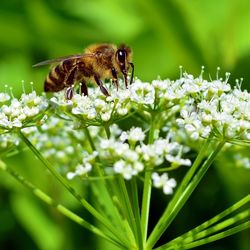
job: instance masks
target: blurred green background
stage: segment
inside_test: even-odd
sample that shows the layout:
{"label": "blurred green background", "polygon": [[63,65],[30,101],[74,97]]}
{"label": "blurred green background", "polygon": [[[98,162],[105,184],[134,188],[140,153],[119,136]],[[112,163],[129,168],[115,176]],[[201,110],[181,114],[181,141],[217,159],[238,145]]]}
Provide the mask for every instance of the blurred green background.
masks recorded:
{"label": "blurred green background", "polygon": [[[30,80],[34,82],[34,88],[38,91],[43,90],[43,82],[49,67],[32,68],[32,65],[40,61],[57,57],[81,52],[90,43],[109,42],[117,44],[125,43],[132,47],[134,53],[135,75],[145,81],[149,81],[159,76],[163,78],[174,78],[179,77],[179,65],[183,65],[184,70],[195,75],[200,74],[201,66],[205,65],[205,77],[215,79],[217,66],[221,66],[221,75],[228,71],[232,73],[231,82],[236,78],[244,77],[243,88],[250,88],[250,0],[100,0],[1,0],[0,7],[0,91],[4,91],[5,83],[12,87],[15,95],[20,94],[22,90],[21,81],[24,80],[28,89]],[[40,249],[44,250],[75,249],[105,249],[104,241],[96,241],[94,237],[81,228],[75,225],[35,199],[30,195],[17,183],[11,179],[4,173],[0,173],[0,249]],[[210,171],[205,180],[178,218],[179,226],[173,226],[172,237],[185,231],[201,222],[209,214],[213,215],[249,193],[249,172],[244,169],[225,168],[222,164],[218,164],[217,168]],[[7,160],[14,167],[44,190],[64,200],[73,209],[77,211],[78,207],[69,197],[65,197],[59,185],[54,184],[44,172],[32,155],[27,153]],[[246,232],[200,249],[249,249],[250,243]],[[164,206],[164,202],[158,205],[157,194],[154,202],[159,207]],[[207,200],[211,200],[210,204],[204,208],[203,203]],[[162,202],[166,199],[160,196]]]}

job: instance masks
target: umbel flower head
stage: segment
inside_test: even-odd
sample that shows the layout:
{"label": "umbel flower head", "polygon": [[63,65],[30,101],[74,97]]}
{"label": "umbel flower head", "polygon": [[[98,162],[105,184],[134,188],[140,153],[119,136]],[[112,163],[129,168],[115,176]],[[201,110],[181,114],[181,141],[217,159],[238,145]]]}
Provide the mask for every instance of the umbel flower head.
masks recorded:
{"label": "umbel flower head", "polygon": [[116,122],[133,113],[142,115],[144,119],[148,119],[151,110],[162,112],[161,120],[163,124],[170,120],[169,117],[175,117],[178,126],[183,127],[187,133],[192,139],[207,138],[212,134],[219,138],[250,141],[249,127],[250,129],[250,104],[249,99],[250,94],[246,91],[241,91],[239,84],[233,88],[228,84],[229,74],[227,74],[225,80],[219,79],[208,81],[203,79],[202,75],[195,79],[191,74],[184,73],[180,78],[175,81],[165,80],[154,80],[151,84],[142,82],[138,79],[127,89],[120,88],[119,90],[112,89],[111,96],[105,97],[98,88],[91,89],[89,96],[83,96],[76,93],[70,101],[65,99],[62,93],[56,94],[51,100],[52,105],[58,112],[62,112],[75,121],[77,126],[82,127],[93,125],[98,126],[106,123],[111,124]]}
{"label": "umbel flower head", "polygon": [[30,124],[37,120],[37,116],[44,113],[44,112],[48,106],[48,102],[44,96],[38,96],[35,91],[31,91],[33,92],[27,94],[23,93],[19,99],[12,97],[6,93],[0,93],[0,128],[3,129],[10,130],[14,128],[21,128],[25,127],[30,126]]}
{"label": "umbel flower head", "polygon": [[[168,185],[163,183],[169,183],[168,175],[157,175],[158,172],[163,172],[183,166],[191,166],[191,161],[184,155],[188,150],[186,139],[195,141],[211,137],[228,142],[250,143],[250,94],[245,90],[241,90],[241,83],[232,88],[228,82],[230,74],[226,74],[225,80],[218,78],[210,81],[203,79],[202,74],[196,78],[184,72],[178,80],[155,80],[149,83],[137,79],[126,89],[122,83],[118,90],[110,86],[110,96],[104,96],[98,87],[90,89],[88,97],[74,92],[72,100],[66,100],[63,92],[55,93],[49,101],[44,95],[38,96],[35,91],[23,95],[18,99],[6,93],[0,93],[0,128],[3,134],[19,130],[26,134],[35,146],[49,159],[57,162],[58,167],[62,166],[70,179],[76,176],[91,176],[96,164],[102,163],[105,174],[120,175],[127,180],[140,175],[146,171],[152,171],[153,184],[157,187],[165,188],[165,193],[171,193]],[[93,137],[93,142],[88,143],[89,137],[83,134],[86,128],[96,133]],[[2,145],[10,145],[9,141],[12,137],[8,136],[1,140]],[[153,134],[150,132],[153,120],[155,121]],[[13,136],[12,145],[18,141]],[[88,147],[91,143],[95,145],[95,149]],[[38,121],[41,128],[37,129]],[[171,188],[175,184],[171,181]]]}

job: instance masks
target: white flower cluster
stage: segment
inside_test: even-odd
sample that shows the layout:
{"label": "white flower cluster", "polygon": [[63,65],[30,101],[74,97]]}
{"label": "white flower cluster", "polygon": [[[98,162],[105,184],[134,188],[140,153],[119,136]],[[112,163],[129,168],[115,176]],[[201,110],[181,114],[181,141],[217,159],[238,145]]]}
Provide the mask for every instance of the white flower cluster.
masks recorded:
{"label": "white flower cluster", "polygon": [[[0,104],[2,101],[2,105],[0,107],[0,128],[8,130],[14,128],[20,128],[24,127],[29,121],[33,122],[34,117],[40,114],[47,108],[48,104],[46,100],[43,96],[38,96],[35,91],[28,94],[22,94],[20,99],[12,98],[6,93],[0,93]],[[9,101],[9,103],[5,102]]]}
{"label": "white flower cluster", "polygon": [[14,134],[7,133],[3,133],[2,135],[1,133],[0,140],[0,151],[8,150],[10,147],[19,145],[20,141],[20,139]]}
{"label": "white flower cluster", "polygon": [[67,174],[67,178],[71,180],[72,179],[76,176],[84,176],[92,170],[92,162],[94,161],[98,154],[95,150],[92,154],[85,153],[82,159],[82,164],[77,165],[74,172],[68,172]]}
{"label": "white flower cluster", "polygon": [[181,83],[177,82],[172,82],[169,80],[156,80],[151,83],[153,84],[143,82],[137,78],[126,90],[121,86],[118,91],[113,88],[110,92],[110,96],[107,97],[102,94],[98,87],[94,88],[89,88],[89,95],[85,96],[75,93],[71,100],[66,100],[62,92],[54,95],[51,100],[51,103],[54,104],[54,107],[72,117],[77,117],[79,121],[87,125],[98,125],[104,122],[116,121],[125,116],[128,115],[131,109],[135,110],[139,107],[146,110],[146,111],[154,108],[155,104],[161,107],[163,111],[174,104],[176,104],[185,97],[185,93],[180,88]]}
{"label": "white flower cluster", "polygon": [[163,188],[163,192],[167,195],[172,194],[173,192],[173,188],[176,187],[176,183],[175,179],[171,178],[169,179],[168,175],[169,174],[165,173],[160,176],[158,173],[154,172],[155,173],[152,173],[153,186],[157,188]]}
{"label": "white flower cluster", "polygon": [[132,127],[128,132],[122,132],[118,139],[113,137],[109,139],[100,139],[99,150],[99,155],[101,160],[112,166],[115,173],[121,174],[124,178],[128,180],[137,175],[141,172],[146,168],[153,169],[158,167],[165,162],[171,165],[173,164],[186,165],[190,166],[191,164],[190,160],[185,160],[181,158],[180,153],[181,146],[175,142],[171,142],[167,139],[161,139],[155,140],[153,144],[146,144],[143,142],[145,135],[141,128],[137,127]]}
{"label": "white flower cluster", "polygon": [[63,95],[60,93],[54,96],[51,100],[52,103],[56,105],[56,107],[65,113],[71,116],[77,117],[79,121],[85,124],[90,125],[97,125],[111,120],[115,121],[121,117],[127,115],[131,108],[130,98],[128,90],[113,91],[112,95],[107,97],[102,94],[98,88],[88,90],[90,95],[84,96],[79,94],[75,94],[71,100],[65,100]]}
{"label": "white flower cluster", "polygon": [[[195,83],[198,93],[194,98],[190,98],[189,103],[183,107],[180,113],[181,118],[177,119],[177,123],[181,126],[185,128],[186,132],[195,140],[201,137],[206,138],[212,133],[214,135],[222,139],[231,140],[241,140],[250,141],[250,93],[241,90],[237,88],[231,89],[230,85],[220,80],[210,81],[212,82],[203,81],[200,83],[194,79],[186,88],[190,90]],[[184,79],[184,85],[187,85]]]}
{"label": "white flower cluster", "polygon": [[73,125],[69,122],[59,118],[51,116],[47,118],[39,128],[39,129],[35,126],[21,129],[22,131],[28,138],[32,143],[43,155],[47,159],[56,167],[58,168],[60,172],[68,172],[70,168],[74,167],[80,161],[82,152],[83,141],[86,141],[82,132],[73,130]]}
{"label": "white flower cluster", "polygon": [[250,140],[250,94],[246,91],[242,91],[238,88],[232,89],[228,82],[229,74],[226,75],[226,80],[219,79],[211,81],[203,80],[202,75],[195,79],[191,74],[184,73],[183,76],[175,81],[165,80],[155,80],[151,83],[145,83],[137,79],[127,89],[111,90],[111,96],[105,97],[98,88],[90,89],[89,96],[74,95],[72,100],[68,101],[62,100],[64,95],[59,95],[52,98],[52,102],[56,103],[59,108],[69,111],[71,116],[77,116],[79,121],[87,125],[98,125],[104,122],[113,122],[128,114],[131,110],[136,110],[140,109],[146,111],[152,110],[162,112],[162,118],[171,115],[176,115],[180,109],[180,117],[176,120],[179,126],[184,127],[186,131],[191,138],[196,140],[201,137],[206,138],[212,133],[219,137],[230,139],[237,139]]}
{"label": "white flower cluster", "polygon": [[137,79],[130,87],[129,90],[130,92],[130,96],[131,100],[139,104],[153,104],[154,102],[155,95],[154,86],[153,86],[149,83],[144,83]]}

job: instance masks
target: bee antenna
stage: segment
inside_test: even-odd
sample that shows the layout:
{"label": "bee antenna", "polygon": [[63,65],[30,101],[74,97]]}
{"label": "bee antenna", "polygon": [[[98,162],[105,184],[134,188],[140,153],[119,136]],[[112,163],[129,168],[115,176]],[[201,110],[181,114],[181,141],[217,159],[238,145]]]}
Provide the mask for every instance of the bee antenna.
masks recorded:
{"label": "bee antenna", "polygon": [[132,71],[130,81],[130,86],[132,84],[134,75],[134,65],[131,61],[129,64],[131,65],[132,69]]}

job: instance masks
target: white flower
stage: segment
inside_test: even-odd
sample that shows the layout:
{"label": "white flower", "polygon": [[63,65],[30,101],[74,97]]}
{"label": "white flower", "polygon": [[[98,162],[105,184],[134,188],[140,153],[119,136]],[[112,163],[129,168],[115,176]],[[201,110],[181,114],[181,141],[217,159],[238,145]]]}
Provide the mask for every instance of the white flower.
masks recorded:
{"label": "white flower", "polygon": [[191,161],[188,159],[182,159],[179,155],[175,156],[171,155],[167,155],[166,158],[166,160],[170,162],[175,166],[185,165],[186,166],[191,166]]}
{"label": "white flower", "polygon": [[115,162],[114,166],[114,170],[115,172],[123,175],[124,179],[128,180],[132,178],[132,176],[136,174],[136,170],[134,169],[133,169],[132,165],[127,163],[127,162],[123,160],[118,160],[120,161]]}
{"label": "white flower", "polygon": [[5,102],[9,100],[10,99],[10,95],[6,93],[0,93],[0,103],[3,102]]}
{"label": "white flower", "polygon": [[123,155],[124,159],[128,160],[129,162],[133,162],[137,161],[139,157],[138,153],[132,150],[126,150]]}
{"label": "white flower", "polygon": [[127,109],[129,108],[121,108],[117,107],[117,113],[122,116],[123,116],[127,115],[129,110]]}
{"label": "white flower", "polygon": [[139,162],[129,163],[124,160],[120,160],[116,162],[115,163],[113,168],[116,173],[121,174],[125,178],[123,179],[129,180],[135,175],[136,175],[144,169],[144,165]]}
{"label": "white flower", "polygon": [[12,111],[12,110],[9,106],[5,105],[4,104],[1,108],[1,111],[6,115],[10,115]]}
{"label": "white flower", "polygon": [[154,149],[156,154],[159,155],[165,155],[171,153],[175,151],[178,151],[179,147],[179,144],[175,142],[169,142],[169,140],[167,139],[159,139],[155,141],[153,145],[154,145]]}
{"label": "white flower", "polygon": [[97,156],[99,152],[95,151],[91,154],[85,153],[82,160],[82,164],[77,165],[77,166],[74,172],[68,172],[67,174],[67,178],[70,179],[74,178],[76,176],[83,176],[90,172],[92,169],[92,164]]}
{"label": "white flower", "polygon": [[130,142],[134,143],[138,141],[143,141],[145,137],[145,134],[140,127],[135,127],[137,128],[132,127],[129,131],[125,132],[122,132],[121,137],[120,135],[120,140],[124,142],[124,141],[128,140]]}
{"label": "white flower", "polygon": [[[26,122],[26,121],[28,117],[30,122],[31,121],[31,117],[35,116],[41,112],[44,111],[47,106],[47,101],[43,98],[36,95],[36,92],[33,91],[32,93],[28,94],[22,94],[22,95],[19,101],[17,98],[12,98],[9,105],[4,105],[0,106],[0,113],[2,114],[0,117],[0,124],[8,129],[10,129],[14,127],[21,128]],[[0,97],[2,96],[6,101],[6,99],[11,98],[6,94],[1,94],[0,92]]]}
{"label": "white flower", "polygon": [[85,165],[78,165],[76,168],[75,172],[68,172],[67,174],[67,178],[70,180],[74,178],[76,176],[83,176],[85,175],[92,170],[92,166],[91,164],[87,162]]}
{"label": "white flower", "polygon": [[18,128],[22,127],[22,123],[19,119],[16,118],[11,122],[11,126],[9,126],[10,128],[13,127],[20,127]]}
{"label": "white flower", "polygon": [[0,149],[4,149],[9,147],[7,146],[15,145],[19,145],[20,141],[20,140],[17,136],[16,134],[1,134],[0,139]]}
{"label": "white flower", "polygon": [[171,178],[169,180],[167,172],[165,173],[160,176],[158,173],[154,172],[155,173],[152,173],[153,186],[157,188],[163,188],[163,191],[166,195],[174,193],[173,192],[173,188],[176,187],[176,183],[175,179]]}
{"label": "white flower", "polygon": [[115,137],[120,135],[122,132],[122,131],[117,124],[112,124],[110,127],[110,129],[111,135]]}
{"label": "white flower", "polygon": [[142,160],[150,164],[155,165],[160,165],[163,161],[163,157],[161,155],[157,155],[155,149],[154,145],[152,144],[148,145],[142,144],[141,146],[137,146],[135,150],[141,156]]}
{"label": "white flower", "polygon": [[111,117],[111,111],[107,112],[106,112],[102,114],[101,115],[101,119],[104,121],[109,121]]}
{"label": "white flower", "polygon": [[137,103],[146,104],[152,104],[154,103],[155,93],[154,87],[150,84],[148,83],[144,83],[137,79],[131,86],[130,84],[131,100]]}
{"label": "white flower", "polygon": [[97,111],[99,110],[100,111],[107,105],[105,101],[100,99],[96,99],[94,102],[94,105]]}

